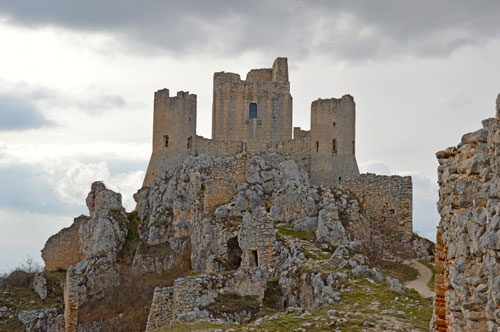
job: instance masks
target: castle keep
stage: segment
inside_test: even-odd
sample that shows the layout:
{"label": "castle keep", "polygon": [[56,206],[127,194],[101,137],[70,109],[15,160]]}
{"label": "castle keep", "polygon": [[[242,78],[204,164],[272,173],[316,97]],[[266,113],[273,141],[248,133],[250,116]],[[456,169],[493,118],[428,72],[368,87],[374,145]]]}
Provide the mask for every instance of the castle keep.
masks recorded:
{"label": "castle keep", "polygon": [[271,68],[249,70],[245,80],[235,73],[218,72],[214,74],[212,121],[212,140],[196,135],[196,95],[185,92],[178,92],[176,96],[171,97],[168,89],[159,90],[155,94],[154,106],[153,151],[144,183],[146,186],[169,168],[179,166],[189,155],[207,154],[213,156],[229,156],[244,152],[253,153],[273,152],[287,156],[294,160],[309,173],[311,184],[328,186],[340,182],[343,178],[359,175],[355,154],[355,102],[349,94],[339,99],[318,99],[311,104],[311,131],[304,131],[299,128],[294,128],[292,138],[292,99],[286,58],[277,58]]}

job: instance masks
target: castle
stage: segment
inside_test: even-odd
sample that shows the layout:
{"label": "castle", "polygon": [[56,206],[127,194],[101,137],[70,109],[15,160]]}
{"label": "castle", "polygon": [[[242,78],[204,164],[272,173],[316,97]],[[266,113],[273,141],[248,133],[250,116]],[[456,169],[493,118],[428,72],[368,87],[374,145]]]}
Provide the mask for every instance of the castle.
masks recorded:
{"label": "castle", "polygon": [[196,135],[196,124],[197,114],[196,95],[180,91],[176,96],[170,97],[168,88],[155,92],[154,104],[153,151],[143,185],[148,185],[159,175],[163,174],[168,168],[178,166],[190,155],[208,154],[214,156],[229,156],[244,152],[253,153],[275,152],[290,157],[309,173],[311,184],[330,186],[341,182],[343,178],[359,175],[355,154],[355,103],[351,95],[345,95],[339,99],[318,99],[311,104],[311,131],[305,131],[296,126],[292,132],[292,97],[290,93],[287,58],[279,57],[274,62],[272,68],[253,69],[248,72],[245,80],[241,80],[239,75],[234,73],[218,72],[214,74],[212,120],[212,140]]}

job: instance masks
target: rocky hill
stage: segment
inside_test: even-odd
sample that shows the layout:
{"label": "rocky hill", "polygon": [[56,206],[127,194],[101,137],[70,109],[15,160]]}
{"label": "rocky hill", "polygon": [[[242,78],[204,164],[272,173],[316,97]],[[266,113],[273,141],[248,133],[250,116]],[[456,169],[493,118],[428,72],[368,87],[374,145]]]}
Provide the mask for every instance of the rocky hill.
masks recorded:
{"label": "rocky hill", "polygon": [[342,186],[330,187],[311,186],[307,174],[295,162],[277,154],[252,154],[242,153],[231,157],[191,156],[179,167],[170,170],[136,193],[137,209],[127,214],[121,205],[121,195],[108,189],[100,182],[94,182],[86,201],[90,215],[76,218],[73,225],[50,238],[42,252],[47,270],[39,275],[42,292],[52,273],[65,270],[64,295],[50,295],[61,304],[49,313],[44,309],[14,311],[28,331],[127,331],[233,329],[272,331],[286,323],[287,330],[382,330],[397,327],[399,331],[419,331],[427,329],[432,309],[430,300],[423,299],[415,292],[404,287],[398,279],[410,279],[411,270],[399,265],[403,259],[421,258],[429,260],[433,258],[433,244],[403,229],[394,220],[385,218],[391,211],[382,211],[378,221],[374,214],[367,215],[366,208],[355,194]]}

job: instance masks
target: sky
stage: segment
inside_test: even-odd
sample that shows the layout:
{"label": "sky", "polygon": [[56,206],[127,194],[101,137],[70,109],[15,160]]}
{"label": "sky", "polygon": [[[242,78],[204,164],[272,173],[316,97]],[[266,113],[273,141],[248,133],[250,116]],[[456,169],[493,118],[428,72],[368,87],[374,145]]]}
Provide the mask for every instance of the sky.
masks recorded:
{"label": "sky", "polygon": [[270,68],[276,56],[288,57],[294,115],[293,125],[310,129],[310,105],[313,100],[352,94],[356,103],[356,154],[361,171],[382,174],[412,175],[414,190],[413,231],[434,240],[439,217],[435,206],[438,198],[436,152],[459,143],[462,135],[480,128],[482,120],[494,116],[495,99],[500,90],[500,2],[459,0],[421,1],[398,0],[322,1],[288,0],[248,1],[74,0],[1,0],[0,9],[0,272],[17,267],[29,256],[41,262],[40,251],[48,237],[72,223],[74,217],[87,213],[85,198],[93,181],[103,180],[108,187],[122,193],[124,205],[129,212],[135,206],[132,196],[141,186],[151,151],[153,92],[166,87],[173,93],[187,90],[198,95],[198,134],[211,137],[212,73],[219,71],[239,73],[243,77],[252,68]]}

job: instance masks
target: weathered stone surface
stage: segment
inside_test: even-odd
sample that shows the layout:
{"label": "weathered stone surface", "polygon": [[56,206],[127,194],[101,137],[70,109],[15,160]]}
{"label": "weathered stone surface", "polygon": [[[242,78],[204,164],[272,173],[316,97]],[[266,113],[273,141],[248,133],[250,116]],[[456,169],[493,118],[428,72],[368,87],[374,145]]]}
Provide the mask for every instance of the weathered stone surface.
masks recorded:
{"label": "weathered stone surface", "polygon": [[436,267],[439,273],[436,277],[436,294],[433,329],[437,331],[496,331],[500,326],[499,306],[500,290],[497,277],[500,272],[500,265],[498,261],[500,254],[499,217],[500,207],[499,193],[500,175],[500,143],[497,139],[500,133],[500,124],[492,119],[483,120],[483,128],[462,137],[461,144],[455,148],[449,148],[437,155],[439,159],[438,177],[440,198],[438,204],[441,220],[438,230],[436,249]]}
{"label": "weathered stone surface", "polygon": [[43,300],[47,298],[47,281],[45,277],[40,273],[38,273],[34,276],[33,281],[33,287],[34,291],[41,297],[39,298]]}
{"label": "weathered stone surface", "polygon": [[151,331],[161,326],[178,322],[191,322],[198,320],[237,322],[241,323],[249,321],[253,316],[252,310],[256,308],[250,308],[241,312],[223,313],[214,310],[210,305],[216,302],[218,298],[226,296],[240,296],[244,302],[246,298],[254,299],[256,305],[262,302],[268,275],[265,268],[243,268],[231,274],[221,275],[203,275],[192,278],[180,278],[175,281],[173,287],[159,288],[155,289],[153,301],[148,320],[146,331]]}
{"label": "weathered stone surface", "polygon": [[64,332],[64,320],[63,315],[58,313],[56,309],[41,309],[39,310],[35,310],[23,311],[18,314],[18,319],[22,322],[25,327],[25,332]]}

